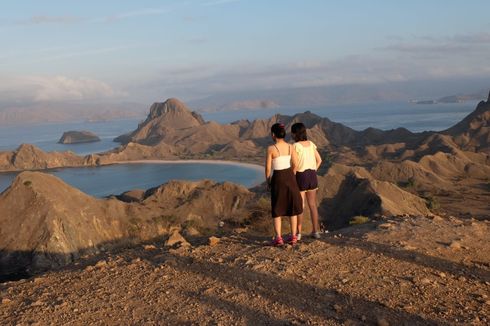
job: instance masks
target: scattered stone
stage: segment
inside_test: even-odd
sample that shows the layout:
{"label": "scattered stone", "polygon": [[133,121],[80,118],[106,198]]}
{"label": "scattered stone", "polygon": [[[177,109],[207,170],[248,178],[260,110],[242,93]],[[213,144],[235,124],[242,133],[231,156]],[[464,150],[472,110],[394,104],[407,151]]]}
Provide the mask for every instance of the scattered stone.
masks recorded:
{"label": "scattered stone", "polygon": [[383,223],[378,226],[381,229],[390,229],[394,227],[395,226],[391,223]]}
{"label": "scattered stone", "polygon": [[441,278],[446,278],[446,274],[442,272],[440,272],[439,275]]}
{"label": "scattered stone", "polygon": [[88,265],[85,269],[85,271],[90,272],[94,270],[95,269],[94,266],[89,265],[89,267]]}
{"label": "scattered stone", "polygon": [[37,277],[33,279],[33,282],[36,283],[41,283],[44,279],[41,277]]}
{"label": "scattered stone", "polygon": [[432,218],[433,221],[438,222],[445,220],[441,217],[437,215],[433,215]]}
{"label": "scattered stone", "polygon": [[380,317],[382,318],[378,318],[377,321],[377,325],[380,326],[388,326],[390,325],[388,321],[384,318]]}
{"label": "scattered stone", "polygon": [[460,242],[458,241],[453,241],[449,244],[449,248],[454,251],[461,250],[462,247]]}
{"label": "scattered stone", "polygon": [[340,313],[342,310],[342,306],[339,305],[339,304],[335,304],[334,303],[333,308],[337,313]]}
{"label": "scattered stone", "polygon": [[170,236],[165,243],[165,246],[172,247],[177,245],[184,246],[190,246],[190,245],[184,237],[176,230],[170,235]]}
{"label": "scattered stone", "polygon": [[423,278],[419,280],[418,283],[419,284],[423,285],[427,285],[431,283],[431,280],[427,278]]}
{"label": "scattered stone", "polygon": [[3,298],[1,302],[3,304],[9,304],[13,301],[7,298]]}
{"label": "scattered stone", "polygon": [[260,264],[259,262],[259,264],[252,266],[252,270],[258,270],[263,268],[264,266],[264,264]]}
{"label": "scattered stone", "polygon": [[143,246],[144,250],[148,251],[157,250],[157,247],[154,245],[145,245]]}
{"label": "scattered stone", "polygon": [[198,230],[193,227],[188,227],[184,230],[184,234],[187,236],[192,236],[190,237],[197,236],[201,235],[201,234]]}
{"label": "scattered stone", "polygon": [[102,260],[98,261],[95,265],[96,268],[103,268],[107,266],[107,261],[105,260]]}
{"label": "scattered stone", "polygon": [[40,300],[38,300],[36,301],[32,303],[31,302],[31,306],[35,307],[40,306],[41,306],[45,303]]}
{"label": "scattered stone", "polygon": [[408,245],[403,246],[403,248],[404,250],[413,251],[417,249],[417,247],[410,245],[406,244]]}
{"label": "scattered stone", "polygon": [[209,246],[214,246],[218,244],[220,240],[221,239],[214,236],[210,236],[212,237],[209,237],[208,242]]}
{"label": "scattered stone", "polygon": [[246,233],[248,230],[249,229],[245,227],[243,228],[235,228],[233,231],[238,234]]}

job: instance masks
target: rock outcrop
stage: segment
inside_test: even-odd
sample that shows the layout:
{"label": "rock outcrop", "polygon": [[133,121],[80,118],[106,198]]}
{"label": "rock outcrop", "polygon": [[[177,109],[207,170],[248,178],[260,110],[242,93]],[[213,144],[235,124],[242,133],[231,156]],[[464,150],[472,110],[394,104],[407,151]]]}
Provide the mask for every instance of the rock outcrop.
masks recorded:
{"label": "rock outcrop", "polygon": [[150,112],[148,115],[146,120],[140,124],[136,130],[131,133],[117,137],[114,141],[123,143],[136,142],[149,145],[153,145],[159,142],[163,136],[164,138],[168,131],[173,129],[180,130],[199,126],[204,124],[204,121],[200,115],[194,112],[191,112],[182,102],[175,98],[171,98],[162,103],[154,103],[150,108]]}
{"label": "rock outcrop", "polygon": [[66,144],[72,144],[85,143],[96,142],[100,141],[100,138],[95,134],[89,131],[68,131],[63,133],[62,137],[60,138],[59,143]]}

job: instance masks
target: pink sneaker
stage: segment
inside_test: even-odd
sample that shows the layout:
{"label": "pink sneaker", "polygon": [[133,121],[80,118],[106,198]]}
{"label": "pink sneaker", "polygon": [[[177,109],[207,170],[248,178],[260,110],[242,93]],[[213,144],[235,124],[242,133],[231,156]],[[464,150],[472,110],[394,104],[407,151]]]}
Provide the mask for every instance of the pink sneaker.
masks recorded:
{"label": "pink sneaker", "polygon": [[[292,239],[292,237],[290,234],[288,235],[284,238],[284,240],[286,243],[290,243]],[[296,236],[296,240],[297,242],[301,240],[301,235],[299,232]]]}
{"label": "pink sneaker", "polygon": [[276,237],[271,243],[272,246],[280,246],[284,245],[284,242],[282,237]]}
{"label": "pink sneaker", "polygon": [[292,236],[288,239],[288,243],[292,245],[295,245],[296,244],[298,240],[296,235],[290,235]]}

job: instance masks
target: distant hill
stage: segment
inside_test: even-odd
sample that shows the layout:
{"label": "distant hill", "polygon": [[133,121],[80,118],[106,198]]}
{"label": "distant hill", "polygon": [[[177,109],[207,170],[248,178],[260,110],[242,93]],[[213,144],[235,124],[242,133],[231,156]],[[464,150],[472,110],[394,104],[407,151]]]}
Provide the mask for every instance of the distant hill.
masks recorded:
{"label": "distant hill", "polygon": [[459,95],[455,95],[445,96],[437,99],[419,100],[410,100],[411,103],[418,104],[426,104],[449,103],[462,103],[468,101],[480,101],[485,99],[487,94],[485,89],[480,90],[480,91],[473,93]]}
{"label": "distant hill", "polygon": [[119,136],[114,140],[124,144],[135,143],[147,146],[163,145],[170,146],[175,150],[171,152],[191,157],[199,157],[205,155],[216,158],[233,159],[248,157],[260,157],[264,149],[270,142],[270,126],[279,121],[285,124],[287,129],[296,122],[301,121],[310,129],[310,137],[319,147],[331,149],[346,146],[353,148],[389,142],[411,142],[421,139],[424,135],[413,133],[403,128],[385,131],[373,128],[369,128],[362,131],[356,131],[344,125],[319,116],[310,112],[299,113],[292,116],[277,114],[268,119],[258,119],[253,121],[245,120],[236,121],[228,124],[219,124],[213,121],[205,122],[200,115],[192,111],[183,103],[176,99],[170,99],[162,103],[154,103],[146,120],[137,127],[133,132]]}
{"label": "distant hill", "polygon": [[197,111],[208,112],[227,112],[242,109],[251,109],[255,110],[277,108],[290,108],[303,109],[350,104],[386,102],[404,102],[413,99],[428,99],[433,100],[441,98],[441,101],[450,101],[446,94],[462,94],[464,99],[464,94],[469,94],[467,99],[473,98],[481,100],[486,98],[486,91],[473,92],[490,83],[490,79],[485,79],[458,81],[451,80],[434,82],[425,80],[415,81],[385,82],[365,84],[345,84],[325,86],[301,86],[285,88],[275,88],[248,90],[241,90],[224,93],[216,93],[210,96],[187,101],[188,105]]}

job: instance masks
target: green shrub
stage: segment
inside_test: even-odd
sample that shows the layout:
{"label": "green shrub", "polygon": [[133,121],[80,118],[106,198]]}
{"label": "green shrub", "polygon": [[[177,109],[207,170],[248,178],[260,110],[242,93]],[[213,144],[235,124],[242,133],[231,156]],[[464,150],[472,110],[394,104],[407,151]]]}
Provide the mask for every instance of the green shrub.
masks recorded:
{"label": "green shrub", "polygon": [[425,197],[426,203],[427,208],[428,208],[431,210],[439,209],[440,207],[440,205],[437,199],[437,198],[434,197],[429,195]]}
{"label": "green shrub", "polygon": [[413,178],[409,178],[407,183],[407,187],[409,188],[413,188],[416,187],[416,180]]}
{"label": "green shrub", "polygon": [[369,222],[369,218],[365,216],[354,216],[349,222],[350,225],[358,225],[363,224]]}
{"label": "green shrub", "polygon": [[398,186],[404,188],[415,188],[417,184],[415,179],[411,177],[406,181],[401,181],[397,183]]}

